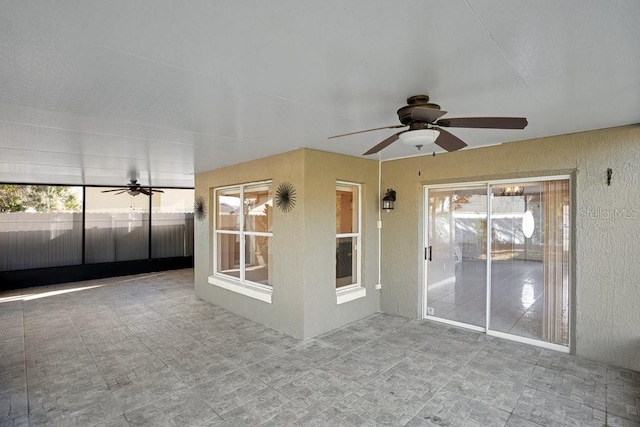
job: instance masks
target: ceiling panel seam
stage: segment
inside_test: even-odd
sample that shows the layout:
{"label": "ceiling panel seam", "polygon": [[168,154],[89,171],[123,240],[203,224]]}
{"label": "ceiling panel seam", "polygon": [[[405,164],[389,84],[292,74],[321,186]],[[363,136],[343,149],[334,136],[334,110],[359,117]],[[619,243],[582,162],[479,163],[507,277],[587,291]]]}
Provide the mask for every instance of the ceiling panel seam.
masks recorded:
{"label": "ceiling panel seam", "polygon": [[474,17],[481,26],[486,33],[491,39],[493,43],[499,51],[511,68],[531,93],[538,104],[542,105],[541,101],[538,97],[536,93],[517,69],[492,34],[467,0],[463,0]]}

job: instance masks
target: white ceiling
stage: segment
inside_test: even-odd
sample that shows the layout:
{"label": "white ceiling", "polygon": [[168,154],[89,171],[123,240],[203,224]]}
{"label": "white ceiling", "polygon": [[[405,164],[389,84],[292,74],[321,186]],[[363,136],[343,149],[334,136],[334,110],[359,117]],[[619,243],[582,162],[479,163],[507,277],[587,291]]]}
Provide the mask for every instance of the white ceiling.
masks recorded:
{"label": "white ceiling", "polygon": [[[70,184],[125,184],[134,172],[142,185],[191,186],[196,173],[302,147],[307,147],[358,156],[395,131],[389,129],[328,141],[327,136],[398,123],[396,113],[409,95],[426,94],[450,114],[444,117],[479,116],[526,116],[530,125],[524,130],[451,130],[472,147],[640,122],[640,2],[636,0],[501,1],[497,0],[375,0],[173,1],[163,0],[57,1],[0,0],[0,182],[40,182]],[[397,142],[371,158],[392,158],[416,154],[416,149]]]}

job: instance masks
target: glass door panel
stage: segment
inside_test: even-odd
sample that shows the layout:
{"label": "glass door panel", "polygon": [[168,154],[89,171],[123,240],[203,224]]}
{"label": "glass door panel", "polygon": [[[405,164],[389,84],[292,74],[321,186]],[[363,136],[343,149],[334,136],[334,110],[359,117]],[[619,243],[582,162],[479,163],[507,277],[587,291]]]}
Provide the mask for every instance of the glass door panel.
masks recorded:
{"label": "glass door panel", "polygon": [[460,322],[485,328],[486,321],[487,235],[487,185],[453,188],[431,189],[427,190],[427,259],[426,263],[427,283],[427,300],[426,315]]}
{"label": "glass door panel", "polygon": [[489,329],[523,337],[564,345],[568,345],[569,289],[569,180],[564,180],[547,181],[491,185],[491,227],[491,304]]}

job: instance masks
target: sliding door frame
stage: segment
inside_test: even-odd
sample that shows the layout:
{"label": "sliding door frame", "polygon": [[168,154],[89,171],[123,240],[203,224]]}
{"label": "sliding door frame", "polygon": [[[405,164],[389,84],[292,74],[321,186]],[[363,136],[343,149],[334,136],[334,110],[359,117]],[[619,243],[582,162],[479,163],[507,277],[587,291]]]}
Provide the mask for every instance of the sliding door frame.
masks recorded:
{"label": "sliding door frame", "polygon": [[[488,335],[566,353],[570,353],[573,347],[573,335],[574,311],[573,300],[574,290],[573,279],[575,246],[574,242],[575,232],[575,215],[573,189],[573,183],[574,177],[570,174],[563,174],[559,175],[552,175],[523,177],[515,177],[506,179],[458,182],[443,184],[423,185],[423,245],[425,253],[422,271],[423,275],[421,289],[422,301],[420,301],[422,318],[437,322],[485,333]],[[568,294],[569,298],[568,304],[569,310],[569,342],[567,346],[497,331],[490,329],[491,311],[491,251],[492,207],[491,188],[496,185],[547,181],[568,180],[569,184],[570,223],[571,229],[568,237],[570,241],[568,278],[569,288]],[[486,315],[484,327],[468,324],[461,322],[428,315],[428,258],[427,254],[429,246],[429,190],[453,189],[462,187],[486,185],[487,205],[487,234],[485,243],[487,251],[487,263],[485,284],[486,288]]]}

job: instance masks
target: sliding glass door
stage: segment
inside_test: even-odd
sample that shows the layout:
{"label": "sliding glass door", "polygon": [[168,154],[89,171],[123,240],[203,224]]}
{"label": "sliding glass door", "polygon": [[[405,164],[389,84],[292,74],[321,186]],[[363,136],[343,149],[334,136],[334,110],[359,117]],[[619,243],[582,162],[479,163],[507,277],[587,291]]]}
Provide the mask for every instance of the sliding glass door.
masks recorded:
{"label": "sliding glass door", "polygon": [[486,185],[446,188],[428,190],[428,243],[425,253],[428,264],[427,273],[427,298],[426,315],[438,317],[484,328],[486,321],[486,279],[487,265],[486,258],[487,198]]}
{"label": "sliding glass door", "polygon": [[483,330],[492,335],[506,336],[522,341],[547,343],[567,348],[569,344],[569,318],[570,222],[569,177],[554,177],[550,179],[490,182],[471,185],[428,187],[425,191],[426,210],[425,239],[425,288],[424,315],[433,319]]}
{"label": "sliding glass door", "polygon": [[568,346],[569,276],[569,180],[550,180],[544,181],[491,185],[491,312],[489,328],[496,331]]}

